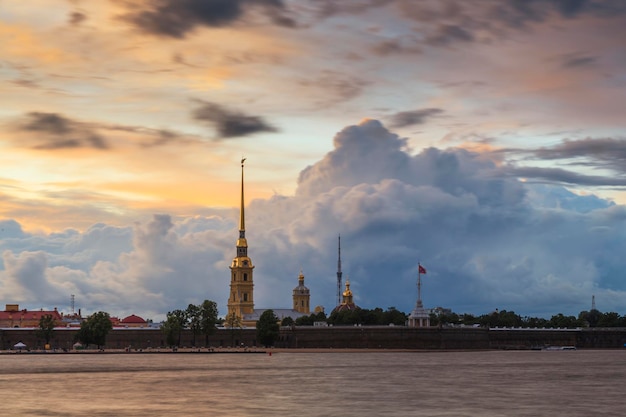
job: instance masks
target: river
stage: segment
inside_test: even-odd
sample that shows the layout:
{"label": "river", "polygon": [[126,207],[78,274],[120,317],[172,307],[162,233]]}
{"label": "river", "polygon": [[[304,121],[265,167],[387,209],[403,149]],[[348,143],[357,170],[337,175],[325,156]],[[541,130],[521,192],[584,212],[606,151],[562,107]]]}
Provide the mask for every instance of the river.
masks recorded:
{"label": "river", "polygon": [[0,354],[0,390],[3,415],[20,417],[127,416],[290,416],[383,416],[387,417],[428,416],[472,417],[519,416],[623,416],[626,405],[623,392],[626,385],[626,350],[579,350],[571,351],[381,352],[355,352],[226,354]]}

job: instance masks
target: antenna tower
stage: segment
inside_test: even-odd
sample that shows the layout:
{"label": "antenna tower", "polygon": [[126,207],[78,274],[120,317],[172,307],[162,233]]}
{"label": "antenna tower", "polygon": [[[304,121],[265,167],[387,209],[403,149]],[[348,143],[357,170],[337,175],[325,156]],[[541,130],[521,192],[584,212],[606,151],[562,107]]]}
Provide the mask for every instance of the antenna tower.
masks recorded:
{"label": "antenna tower", "polygon": [[595,295],[592,295],[592,303],[591,310],[596,310]]}
{"label": "antenna tower", "polygon": [[340,237],[340,235],[339,234],[338,239],[338,260],[337,281],[337,305],[338,307],[341,303],[342,283],[341,259]]}

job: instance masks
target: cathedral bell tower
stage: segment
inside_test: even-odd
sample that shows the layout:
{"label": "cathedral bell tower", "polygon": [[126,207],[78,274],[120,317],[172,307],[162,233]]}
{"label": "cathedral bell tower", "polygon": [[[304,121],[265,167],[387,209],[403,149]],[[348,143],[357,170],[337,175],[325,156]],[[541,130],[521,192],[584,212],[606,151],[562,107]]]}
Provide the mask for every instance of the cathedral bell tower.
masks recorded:
{"label": "cathedral bell tower", "polygon": [[251,315],[254,310],[253,287],[253,271],[254,267],[247,253],[248,247],[245,236],[244,195],[244,159],[241,160],[241,198],[239,232],[239,238],[237,239],[236,246],[237,253],[230,267],[231,272],[230,291],[228,302],[228,317],[236,316],[239,320],[243,321],[246,315]]}
{"label": "cathedral bell tower", "polygon": [[298,278],[299,282],[297,287],[293,289],[293,309],[301,313],[308,315],[310,314],[310,291],[304,284],[304,275],[302,271],[301,271]]}

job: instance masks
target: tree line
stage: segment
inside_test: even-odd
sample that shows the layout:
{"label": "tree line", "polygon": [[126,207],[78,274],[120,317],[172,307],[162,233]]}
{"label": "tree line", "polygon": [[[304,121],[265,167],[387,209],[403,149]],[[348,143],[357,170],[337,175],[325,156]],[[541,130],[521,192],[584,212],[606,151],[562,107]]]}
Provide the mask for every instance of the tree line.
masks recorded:
{"label": "tree line", "polygon": [[[596,309],[582,311],[576,316],[569,316],[559,313],[548,319],[537,317],[521,316],[513,311],[501,310],[477,316],[472,314],[440,311],[429,314],[431,326],[461,326],[540,328],[580,328],[584,327],[597,328],[626,327],[626,315],[622,316],[615,312],[601,312]],[[295,320],[288,316],[281,321],[272,310],[267,310],[261,315],[256,327],[257,339],[261,345],[270,346],[278,339],[280,326],[313,326],[317,321],[332,325],[405,325],[409,316],[392,306],[385,310],[380,308],[368,309],[358,308],[353,310],[333,311],[328,317],[323,311],[300,317]],[[190,330],[193,336],[192,346],[196,346],[198,336],[204,336],[204,346],[208,348],[209,336],[215,333],[218,325],[225,325],[231,332],[231,345],[237,330],[242,328],[241,320],[233,314],[222,319],[218,318],[218,309],[215,301],[205,300],[199,305],[189,304],[185,310],[179,309],[168,312],[161,327],[168,345],[172,347],[179,347],[183,330]],[[113,326],[108,313],[99,311],[84,319],[74,339],[86,348],[90,345],[95,345],[99,349],[105,345],[107,335]],[[51,315],[44,315],[40,319],[37,335],[49,344],[57,324]]]}
{"label": "tree line", "polygon": [[[537,317],[522,316],[512,311],[502,310],[480,315],[475,315],[466,313],[460,314],[452,312],[436,312],[430,313],[430,326],[456,326],[507,327],[540,328],[626,327],[626,316],[621,316],[615,312],[603,312],[593,309],[589,311],[582,311],[576,316],[567,316],[561,313],[554,315],[549,319]],[[322,322],[332,325],[405,325],[408,319],[408,314],[400,311],[393,307],[389,307],[386,311],[380,308],[368,309],[358,308],[354,310],[336,312],[334,310],[328,318],[323,312],[316,313],[293,320],[288,317],[282,321],[281,326],[313,326],[315,322]]]}
{"label": "tree line", "polygon": [[431,325],[478,325],[486,327],[511,327],[534,328],[581,328],[585,327],[594,328],[626,327],[626,316],[621,316],[615,312],[607,312],[603,313],[596,309],[586,311],[582,311],[576,316],[571,315],[567,316],[561,313],[554,315],[549,319],[537,317],[522,316],[512,311],[502,310],[478,316],[470,314],[443,313],[439,314],[430,314]]}

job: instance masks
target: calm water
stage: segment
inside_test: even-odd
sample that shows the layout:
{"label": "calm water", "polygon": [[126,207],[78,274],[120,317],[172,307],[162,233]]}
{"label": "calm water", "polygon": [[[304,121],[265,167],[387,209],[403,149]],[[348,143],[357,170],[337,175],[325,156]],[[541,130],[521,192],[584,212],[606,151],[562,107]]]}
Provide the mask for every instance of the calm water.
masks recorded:
{"label": "calm water", "polygon": [[13,416],[268,416],[481,416],[623,416],[626,411],[626,351],[500,351],[494,352],[334,353],[215,354],[87,355],[0,355],[0,390],[2,415]]}

